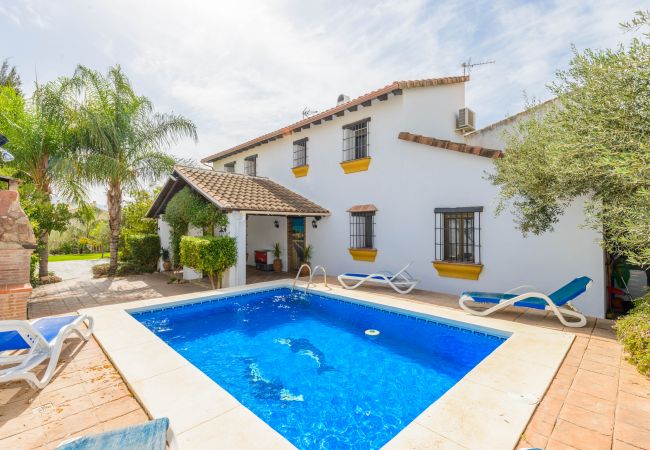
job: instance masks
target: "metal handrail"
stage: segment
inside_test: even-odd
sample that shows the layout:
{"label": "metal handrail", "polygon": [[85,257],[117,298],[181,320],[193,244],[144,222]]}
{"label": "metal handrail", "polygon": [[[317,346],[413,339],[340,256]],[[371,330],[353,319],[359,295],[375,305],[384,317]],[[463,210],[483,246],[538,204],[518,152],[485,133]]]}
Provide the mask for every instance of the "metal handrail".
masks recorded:
{"label": "metal handrail", "polygon": [[313,272],[311,268],[308,264],[302,264],[298,270],[292,286],[291,292],[293,293],[297,281],[300,276],[303,267],[307,267],[309,274],[309,279],[305,287],[305,295],[308,291],[308,290],[311,285],[315,285],[313,282],[313,277],[316,273],[318,269],[322,270],[324,277],[324,287],[329,289],[327,282],[327,276],[326,269],[322,266],[318,265],[314,267]]}
{"label": "metal handrail", "polygon": [[311,267],[307,264],[302,264],[298,270],[292,286],[291,292],[293,293],[297,281],[300,276],[303,267],[307,267],[309,272],[309,280],[306,287],[305,292],[306,293],[308,287],[311,282],[312,278],[312,272]]}
{"label": "metal handrail", "polygon": [[317,272],[319,268],[322,270],[324,277],[324,286],[325,288],[329,288],[327,282],[327,275],[326,270],[323,266],[319,265],[317,265],[314,269],[312,274],[310,278],[310,284],[313,284],[312,279],[312,278]]}

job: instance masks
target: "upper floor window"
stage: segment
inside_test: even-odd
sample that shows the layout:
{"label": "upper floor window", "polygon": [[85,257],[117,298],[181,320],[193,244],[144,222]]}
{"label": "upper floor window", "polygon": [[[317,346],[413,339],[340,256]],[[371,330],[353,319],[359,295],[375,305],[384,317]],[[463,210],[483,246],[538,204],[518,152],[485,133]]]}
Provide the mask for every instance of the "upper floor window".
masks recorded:
{"label": "upper floor window", "polygon": [[256,176],[256,165],[257,155],[253,155],[245,158],[244,165],[244,173],[247,175],[252,176]]}
{"label": "upper floor window", "polygon": [[226,164],[224,164],[224,168],[225,172],[231,173],[235,173],[235,166],[236,162],[234,161]]}
{"label": "upper floor window", "polygon": [[435,217],[435,260],[440,261],[477,264],[481,264],[481,232],[480,217],[483,207],[465,207],[463,208],[438,208],[434,209]]}
{"label": "upper floor window", "polygon": [[293,167],[301,167],[307,165],[307,146],[308,138],[304,138],[293,142]]}
{"label": "upper floor window", "polygon": [[365,118],[365,119],[343,126],[343,161],[355,160],[356,159],[365,158],[369,156],[369,126],[370,118]]}
{"label": "upper floor window", "polygon": [[359,205],[349,209],[350,217],[350,249],[373,249],[375,244],[374,241],[374,219],[377,209],[372,205]]}

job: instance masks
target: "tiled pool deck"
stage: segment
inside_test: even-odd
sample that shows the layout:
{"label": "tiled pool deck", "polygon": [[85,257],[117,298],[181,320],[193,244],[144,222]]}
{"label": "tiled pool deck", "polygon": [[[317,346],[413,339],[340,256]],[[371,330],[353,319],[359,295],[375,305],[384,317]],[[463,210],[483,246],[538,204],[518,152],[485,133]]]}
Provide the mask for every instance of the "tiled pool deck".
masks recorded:
{"label": "tiled pool deck", "polygon": [[[586,327],[581,329],[565,329],[547,313],[513,310],[498,314],[495,318],[576,333],[576,339],[524,432],[518,447],[538,447],[552,449],[621,449],[650,448],[650,380],[640,375],[623,358],[621,347],[615,340],[610,321],[591,319]],[[6,384],[0,386],[0,448],[54,448],[62,439],[145,421],[147,416],[94,340],[84,344],[72,338],[67,345],[59,371],[52,383],[41,392],[31,390],[24,384]],[[99,305],[205,290],[199,285],[166,285],[164,276],[151,276],[111,280],[85,280],[81,286],[77,283],[59,284],[54,294],[57,298],[51,299],[47,293],[30,308],[33,316],[64,313],[92,306],[91,298]],[[457,299],[447,295],[415,290],[408,298],[412,301],[436,305],[445,308],[457,309]],[[377,295],[393,297],[386,289],[366,289]],[[249,276],[250,283],[259,280]]]}

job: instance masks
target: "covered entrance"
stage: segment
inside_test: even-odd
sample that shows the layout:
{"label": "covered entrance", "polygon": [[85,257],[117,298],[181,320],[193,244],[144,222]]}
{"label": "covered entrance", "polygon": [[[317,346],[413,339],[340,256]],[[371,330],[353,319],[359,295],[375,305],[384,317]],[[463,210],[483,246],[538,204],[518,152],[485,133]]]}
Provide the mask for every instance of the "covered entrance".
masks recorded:
{"label": "covered entrance", "polygon": [[[174,171],[154,202],[146,216],[159,219],[159,232],[162,248],[170,249],[170,237],[168,224],[163,220],[166,205],[173,196],[185,186],[214,204],[228,216],[228,227],[221,232],[237,239],[237,264],[225,272],[223,279],[225,287],[242,285],[256,273],[261,278],[269,277],[274,258],[273,251],[276,244],[279,246],[283,272],[296,272],[304,260],[304,251],[309,242],[306,224],[316,219],[330,215],[329,211],[294,192],[266,178],[257,177],[184,166],[175,166]],[[184,278],[201,277],[202,274],[184,269]],[[255,257],[256,251],[260,257],[261,264],[256,264]],[[201,230],[189,230],[195,233]]]}

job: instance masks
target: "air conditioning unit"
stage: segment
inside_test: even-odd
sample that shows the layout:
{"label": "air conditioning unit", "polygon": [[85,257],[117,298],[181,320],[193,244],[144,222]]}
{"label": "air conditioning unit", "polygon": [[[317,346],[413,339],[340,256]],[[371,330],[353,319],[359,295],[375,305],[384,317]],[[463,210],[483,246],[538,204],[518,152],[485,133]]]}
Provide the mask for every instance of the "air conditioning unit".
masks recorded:
{"label": "air conditioning unit", "polygon": [[466,133],[466,132],[470,132],[475,130],[475,113],[468,108],[461,108],[458,113],[456,126],[456,130]]}

